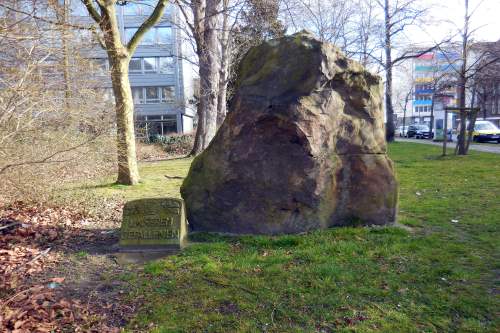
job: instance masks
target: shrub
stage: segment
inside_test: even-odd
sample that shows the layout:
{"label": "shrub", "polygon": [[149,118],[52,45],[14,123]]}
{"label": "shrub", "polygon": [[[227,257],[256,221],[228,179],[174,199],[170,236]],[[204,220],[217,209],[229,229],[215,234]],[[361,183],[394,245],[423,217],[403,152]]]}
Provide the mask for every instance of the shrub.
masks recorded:
{"label": "shrub", "polygon": [[194,134],[171,134],[169,135],[156,135],[150,137],[150,142],[160,145],[168,155],[178,156],[183,155],[189,154],[192,148],[194,140]]}

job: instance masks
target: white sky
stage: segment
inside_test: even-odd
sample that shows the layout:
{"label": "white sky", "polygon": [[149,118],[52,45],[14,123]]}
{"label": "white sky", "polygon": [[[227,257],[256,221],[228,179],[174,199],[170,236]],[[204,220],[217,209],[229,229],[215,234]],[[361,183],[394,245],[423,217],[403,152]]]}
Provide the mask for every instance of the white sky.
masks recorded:
{"label": "white sky", "polygon": [[[422,2],[432,6],[431,13],[433,22],[427,26],[423,27],[412,27],[408,34],[415,42],[424,44],[435,41],[439,41],[457,32],[457,27],[463,26],[464,6],[464,0],[421,0]],[[475,10],[471,20],[472,29],[477,29],[473,36],[475,41],[496,41],[500,39],[500,0],[469,0],[469,11]]]}

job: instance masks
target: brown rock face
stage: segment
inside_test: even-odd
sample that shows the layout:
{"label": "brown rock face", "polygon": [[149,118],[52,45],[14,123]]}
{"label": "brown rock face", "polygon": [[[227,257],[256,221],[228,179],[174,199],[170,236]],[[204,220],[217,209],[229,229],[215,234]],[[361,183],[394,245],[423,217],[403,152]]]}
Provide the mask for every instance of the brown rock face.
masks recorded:
{"label": "brown rock face", "polygon": [[398,192],[392,163],[387,156],[382,111],[380,78],[368,72],[358,63],[348,59],[333,45],[321,42],[304,32],[267,42],[250,50],[240,65],[236,90],[226,119],[208,148],[193,161],[190,171],[181,188],[181,193],[186,203],[188,220],[194,230],[247,234],[268,234],[295,233],[334,226],[384,224],[394,223],[396,216]]}

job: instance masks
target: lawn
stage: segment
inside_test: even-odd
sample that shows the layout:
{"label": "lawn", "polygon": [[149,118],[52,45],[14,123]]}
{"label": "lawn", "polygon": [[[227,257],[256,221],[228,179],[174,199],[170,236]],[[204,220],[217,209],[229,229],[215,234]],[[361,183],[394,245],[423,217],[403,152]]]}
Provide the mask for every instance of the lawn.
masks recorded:
{"label": "lawn", "polygon": [[142,162],[139,166],[141,178],[140,184],[133,186],[120,185],[115,183],[116,176],[114,175],[102,180],[97,183],[85,184],[78,184],[70,188],[72,196],[77,196],[89,190],[94,194],[103,197],[116,197],[130,200],[142,198],[165,197],[180,197],[179,189],[182,183],[183,179],[187,174],[192,158],[177,158],[171,160],[155,162]]}
{"label": "lawn", "polygon": [[[408,143],[390,144],[390,155],[395,163],[400,186],[400,205],[399,222],[406,227],[370,228],[340,228],[300,235],[273,237],[227,237],[203,234],[193,235],[191,240],[197,242],[180,254],[146,264],[144,268],[120,277],[132,286],[127,297],[144,300],[129,326],[130,330],[138,329],[150,332],[498,332],[499,287],[500,155],[472,152],[469,156],[440,158],[440,147]],[[97,189],[108,195],[118,194],[128,198],[164,195],[177,196],[181,180],[164,177],[186,175],[190,160],[180,160],[142,164],[143,183],[134,189],[105,185]]]}

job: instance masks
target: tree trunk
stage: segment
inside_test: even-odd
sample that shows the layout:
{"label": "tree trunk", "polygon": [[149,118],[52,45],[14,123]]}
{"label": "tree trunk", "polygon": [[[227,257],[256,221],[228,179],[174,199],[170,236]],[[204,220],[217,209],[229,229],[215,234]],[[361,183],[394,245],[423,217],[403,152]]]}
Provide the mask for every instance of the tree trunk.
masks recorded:
{"label": "tree trunk", "polygon": [[227,112],[227,67],[223,62],[222,67],[226,69],[221,69],[219,81],[219,88],[217,106],[217,130],[221,126],[226,116]]}
{"label": "tree trunk", "polygon": [[436,87],[434,87],[433,91],[431,104],[430,119],[430,131],[431,135],[432,135],[434,124],[434,116],[435,98],[435,93]]}
{"label": "tree trunk", "polygon": [[472,139],[472,135],[474,130],[475,123],[477,118],[477,113],[473,110],[475,102],[476,94],[476,85],[474,85],[472,91],[471,101],[470,108],[471,108],[470,113],[470,118],[467,135],[467,139],[465,151],[467,155],[469,149],[470,143]]}
{"label": "tree trunk", "polygon": [[394,141],[395,130],[394,121],[394,111],[392,101],[392,66],[391,41],[391,19],[389,13],[389,0],[385,0],[384,15],[385,13],[385,49],[386,57],[385,61],[386,81],[385,99],[386,105],[386,140],[390,142]]}
{"label": "tree trunk", "polygon": [[220,45],[221,55],[220,59],[221,63],[220,65],[219,82],[218,91],[217,114],[217,128],[219,128],[224,120],[227,112],[227,90],[229,62],[230,55],[228,51],[229,45],[230,39],[229,41],[228,13],[227,13],[229,1],[227,0],[223,0],[223,17],[222,30],[220,34]]}
{"label": "tree trunk", "polygon": [[203,102],[200,95],[200,98],[197,107],[198,122],[196,130],[194,142],[193,147],[189,155],[191,156],[195,156],[202,152],[204,148],[204,142],[205,122],[205,118]]}
{"label": "tree trunk", "polygon": [[469,19],[468,10],[468,0],[465,0],[465,5],[464,28],[462,34],[462,62],[458,82],[459,97],[460,119],[460,129],[459,138],[457,143],[458,151],[458,155],[467,155],[466,142],[466,111],[465,113],[466,102],[467,66],[468,54],[467,50],[468,44],[468,23]]}
{"label": "tree trunk", "polygon": [[[402,125],[403,125],[402,129],[403,131],[402,136],[405,137],[406,137],[406,133],[407,131],[405,130],[406,122],[406,115],[407,105],[409,101],[410,97],[410,96],[414,95],[412,93],[413,90],[411,88],[410,90],[407,94],[405,98],[405,101],[403,113],[403,121]],[[400,135],[401,137],[401,132]]]}
{"label": "tree trunk", "polygon": [[217,30],[219,18],[219,0],[208,0],[206,3],[206,12],[204,26],[204,42],[202,55],[199,60],[200,88],[201,94],[200,99],[203,99],[204,113],[204,127],[203,150],[207,147],[215,135],[217,128],[217,108],[218,96],[219,74],[218,47],[218,41]]}
{"label": "tree trunk", "polygon": [[196,43],[196,49],[199,61],[199,75],[200,79],[199,96],[199,103],[197,108],[198,122],[194,145],[190,155],[195,156],[203,151],[209,144],[216,132],[217,128],[217,114],[219,75],[218,48],[218,39],[217,32],[219,16],[219,6],[220,0],[192,0],[193,22],[193,33]]}
{"label": "tree trunk", "polygon": [[114,54],[108,53],[110,61],[112,85],[115,98],[115,106],[117,130],[117,148],[118,170],[117,184],[132,185],[138,184],[139,180],[139,175],[136,157],[135,137],[134,128],[134,107],[128,74],[128,68],[130,57],[119,57]]}
{"label": "tree trunk", "polygon": [[63,5],[63,22],[61,32],[62,47],[63,61],[63,74],[65,99],[65,107],[68,112],[71,107],[71,97],[70,74],[69,52],[68,39],[68,31],[66,24],[68,23],[69,9],[69,5],[68,0],[64,0]]}
{"label": "tree trunk", "polygon": [[162,17],[168,0],[158,0],[152,13],[141,25],[125,46],[122,42],[116,11],[116,1],[103,1],[81,0],[93,20],[98,24],[103,35],[103,40],[99,41],[107,52],[111,70],[111,78],[115,99],[115,105],[117,129],[117,149],[118,171],[117,184],[132,185],[139,183],[139,175],[136,158],[134,123],[134,106],[128,74],[128,68],[131,57],[147,31],[160,21]]}

